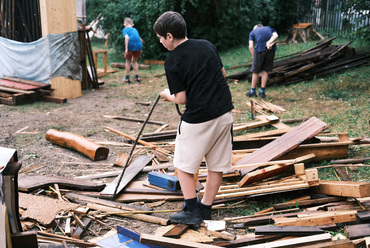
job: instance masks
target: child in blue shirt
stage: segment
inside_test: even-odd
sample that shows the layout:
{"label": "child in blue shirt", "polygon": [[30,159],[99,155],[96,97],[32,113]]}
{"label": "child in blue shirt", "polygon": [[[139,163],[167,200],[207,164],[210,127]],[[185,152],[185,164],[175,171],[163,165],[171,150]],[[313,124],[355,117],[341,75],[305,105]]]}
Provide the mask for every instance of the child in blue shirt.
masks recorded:
{"label": "child in blue shirt", "polygon": [[122,30],[123,36],[125,40],[125,56],[126,60],[125,69],[125,78],[123,81],[127,83],[130,83],[130,75],[131,63],[132,63],[135,74],[135,81],[140,82],[139,73],[138,59],[141,57],[142,43],[143,42],[136,28],[132,27],[134,26],[133,20],[130,18],[125,18],[124,23],[124,27],[126,27]]}

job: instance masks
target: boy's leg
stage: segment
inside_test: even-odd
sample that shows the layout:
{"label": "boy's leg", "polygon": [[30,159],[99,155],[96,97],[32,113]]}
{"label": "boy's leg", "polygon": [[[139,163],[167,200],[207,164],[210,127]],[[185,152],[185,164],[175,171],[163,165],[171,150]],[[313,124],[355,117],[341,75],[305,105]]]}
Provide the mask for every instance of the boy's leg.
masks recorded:
{"label": "boy's leg", "polygon": [[126,59],[125,67],[125,71],[126,79],[128,79],[130,74],[131,64],[131,59]]}
{"label": "boy's leg", "polygon": [[264,71],[262,71],[261,74],[261,87],[259,91],[259,96],[262,98],[266,97],[265,96],[265,88],[267,84],[268,78],[268,72]]}
{"label": "boy's leg", "polygon": [[137,75],[139,74],[139,70],[138,59],[137,57],[133,57],[132,61],[133,65],[133,68],[136,76]]}
{"label": "boy's leg", "polygon": [[201,202],[205,205],[212,205],[215,197],[218,191],[222,181],[223,176],[223,172],[218,172],[208,171],[207,179],[206,180],[206,184],[203,197]]}
{"label": "boy's leg", "polygon": [[256,96],[256,92],[255,92],[257,84],[259,80],[259,74],[257,73],[252,73],[252,78],[251,87],[250,91],[246,93],[246,96],[251,97],[252,97]]}
{"label": "boy's leg", "polygon": [[183,171],[179,169],[177,169],[178,176],[181,188],[183,194],[185,199],[189,199],[194,198],[196,197],[196,193],[195,180],[194,175]]}
{"label": "boy's leg", "polygon": [[197,225],[201,223],[201,217],[197,199],[196,195],[196,191],[194,175],[183,171],[179,169],[177,169],[178,176],[180,183],[181,188],[184,196],[185,202],[183,209],[177,213],[170,215],[170,219],[172,223],[178,223],[190,225]]}

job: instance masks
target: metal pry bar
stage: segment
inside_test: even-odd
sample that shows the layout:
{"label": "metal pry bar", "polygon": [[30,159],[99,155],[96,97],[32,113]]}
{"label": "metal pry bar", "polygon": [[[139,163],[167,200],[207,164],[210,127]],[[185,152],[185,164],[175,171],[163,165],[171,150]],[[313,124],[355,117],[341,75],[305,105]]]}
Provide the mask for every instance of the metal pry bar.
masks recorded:
{"label": "metal pry bar", "polygon": [[160,96],[159,94],[151,109],[146,119],[143,124],[139,133],[133,145],[130,153],[123,170],[120,175],[119,180],[116,186],[114,193],[111,198],[111,200],[114,200],[115,196],[116,198],[118,188],[120,184],[126,169],[128,165],[131,160],[132,155],[135,148],[141,135],[143,130],[151,115],[154,109],[160,98]]}

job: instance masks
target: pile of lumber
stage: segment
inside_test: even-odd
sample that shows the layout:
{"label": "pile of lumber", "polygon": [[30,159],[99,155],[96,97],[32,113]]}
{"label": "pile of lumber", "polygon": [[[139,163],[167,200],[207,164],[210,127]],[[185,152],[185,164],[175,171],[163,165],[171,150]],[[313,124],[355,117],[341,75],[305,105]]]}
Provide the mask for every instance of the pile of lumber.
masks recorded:
{"label": "pile of lumber", "polygon": [[[331,45],[332,41],[337,37],[333,37],[333,38],[326,40],[307,50],[299,53],[292,54],[287,58],[275,58],[273,71],[269,73],[269,78],[268,85],[287,85],[309,80],[351,68],[369,65],[369,61],[370,55],[365,55],[357,54],[353,48],[348,47],[352,41],[350,41],[342,45]],[[233,80],[239,80],[244,79],[251,80],[252,74],[250,69],[243,72],[227,76],[228,79]]]}
{"label": "pile of lumber", "polygon": [[63,98],[55,97],[51,96],[53,89],[51,89],[51,85],[34,81],[16,78],[8,77],[4,77],[0,79],[0,103],[8,105],[19,105],[32,103],[36,101],[43,101],[61,103],[65,103],[67,99]]}
{"label": "pile of lumber", "polygon": [[[172,162],[174,147],[172,140],[168,141],[159,134],[168,132],[159,129],[157,133],[161,138],[160,142],[148,141],[138,138],[138,146],[131,161],[127,164],[128,154],[119,153],[115,163],[110,165],[111,171],[105,173],[97,172],[71,178],[54,177],[32,173],[37,171],[37,167],[28,169],[26,174],[21,172],[18,179],[18,188],[21,192],[20,197],[21,219],[25,230],[33,230],[38,227],[36,234],[39,242],[71,244],[83,247],[116,247],[125,242],[136,242],[144,247],[154,245],[160,247],[351,247],[364,247],[364,238],[370,236],[369,218],[370,202],[370,183],[360,182],[352,182],[350,177],[343,168],[357,168],[370,158],[358,158],[353,162],[348,161],[348,147],[363,144],[370,144],[370,139],[361,137],[351,139],[347,133],[334,134],[324,131],[330,126],[316,117],[300,119],[295,127],[291,127],[275,116],[269,116],[261,114],[253,122],[240,124],[234,127],[233,167],[231,171],[224,173],[223,182],[216,196],[212,209],[220,211],[235,208],[246,208],[251,198],[258,202],[260,198],[276,194],[301,195],[287,202],[277,203],[266,209],[261,209],[253,215],[222,218],[213,216],[219,220],[206,221],[198,228],[194,229],[186,225],[174,225],[170,223],[169,215],[181,209],[155,210],[168,201],[184,201]],[[129,147],[136,138],[110,127],[104,129],[125,137],[127,142],[120,143],[92,141],[76,134],[57,135],[56,130],[48,130],[47,140],[52,143],[84,154],[94,162],[105,158],[109,150],[97,159],[96,152],[106,144]],[[154,234],[139,234],[119,226],[115,230],[105,223],[115,216],[151,223],[159,226]],[[324,161],[334,161],[330,166],[341,172],[338,176],[339,181],[327,181],[319,180],[320,169],[327,166],[312,167],[310,163]],[[197,176],[197,188],[201,196],[204,192],[207,170],[203,161]],[[111,229],[111,235],[102,237],[91,228],[92,223]],[[240,135],[240,131],[256,128],[262,126],[275,128],[268,131]],[[343,227],[348,237],[334,237],[326,231],[334,231]],[[42,203],[52,207],[50,211],[38,211],[34,203]],[[104,116],[115,121],[132,121],[132,119],[116,116]],[[83,241],[86,232],[99,237],[93,240]],[[114,177],[108,184],[92,180]],[[237,235],[239,228],[250,231],[249,235]],[[164,125],[160,122],[152,122],[156,125]],[[145,206],[138,204],[144,202]]]}

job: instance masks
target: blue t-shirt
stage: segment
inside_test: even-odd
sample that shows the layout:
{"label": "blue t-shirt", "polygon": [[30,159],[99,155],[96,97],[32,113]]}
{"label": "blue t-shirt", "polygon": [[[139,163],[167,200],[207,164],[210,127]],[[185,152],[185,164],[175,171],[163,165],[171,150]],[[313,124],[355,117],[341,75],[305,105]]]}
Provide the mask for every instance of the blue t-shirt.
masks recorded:
{"label": "blue t-shirt", "polygon": [[141,39],[139,33],[136,28],[132,27],[125,27],[122,31],[124,39],[127,34],[129,36],[128,51],[141,51],[142,49],[142,44]]}
{"label": "blue t-shirt", "polygon": [[[252,40],[255,44],[255,48],[254,46],[255,53],[257,53],[262,52],[267,50],[266,47],[266,43],[271,37],[274,32],[278,33],[276,31],[276,30],[268,26],[263,26],[255,29],[250,33],[249,37],[249,41],[251,41]],[[272,50],[276,50],[276,44],[274,44],[272,48]]]}

